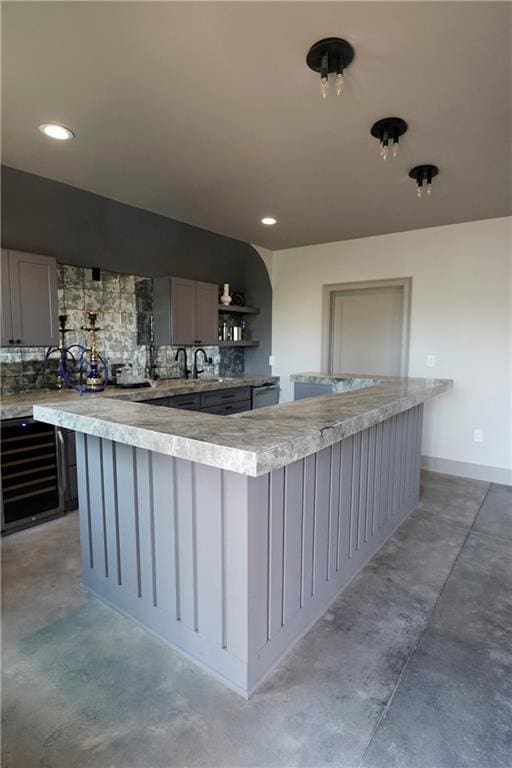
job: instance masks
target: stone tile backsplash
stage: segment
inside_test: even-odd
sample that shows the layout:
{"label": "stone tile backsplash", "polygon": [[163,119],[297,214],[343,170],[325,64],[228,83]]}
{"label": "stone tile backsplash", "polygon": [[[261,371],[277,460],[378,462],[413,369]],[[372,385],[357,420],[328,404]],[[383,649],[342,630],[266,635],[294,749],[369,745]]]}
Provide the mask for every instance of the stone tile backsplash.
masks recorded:
{"label": "stone tile backsplash", "polygon": [[[129,363],[142,374],[149,369],[149,347],[151,335],[152,309],[152,279],[146,277],[116,273],[101,270],[101,281],[93,281],[91,269],[66,265],[58,265],[57,275],[58,287],[58,313],[67,315],[67,327],[72,329],[66,336],[66,344],[89,345],[89,335],[80,328],[87,324],[87,311],[97,312],[97,326],[102,329],[98,334],[98,352],[107,359],[111,371],[123,363]],[[0,348],[1,378],[1,392],[6,393],[38,388],[42,386],[55,386],[58,367],[58,353],[51,356],[47,364],[46,379],[42,380],[46,347]],[[213,362],[203,369],[208,376],[225,376],[242,374],[244,370],[244,355],[242,349],[212,346],[204,349]],[[175,360],[177,347],[164,347],[155,347],[154,370],[156,378],[176,378],[183,374]],[[187,352],[187,366],[192,370],[195,347],[188,347]]]}

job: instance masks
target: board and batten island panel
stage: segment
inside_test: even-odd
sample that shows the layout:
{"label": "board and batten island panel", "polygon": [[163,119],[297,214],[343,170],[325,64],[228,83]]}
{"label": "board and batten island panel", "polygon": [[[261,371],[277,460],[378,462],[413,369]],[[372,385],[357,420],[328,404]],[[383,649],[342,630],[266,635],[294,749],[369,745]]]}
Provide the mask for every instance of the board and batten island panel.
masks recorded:
{"label": "board and batten island panel", "polygon": [[34,405],[35,418],[77,431],[81,539],[85,586],[90,592],[151,631],[248,698],[286,652],[324,612],[331,601],[414,508],[418,499],[423,401],[450,388],[453,382],[430,380],[395,380],[353,391],[325,396],[227,417],[102,400],[63,406]]}
{"label": "board and batten island panel", "polygon": [[322,615],[331,600],[373,554],[417,503],[422,405],[409,410],[283,468],[254,478],[81,433],[77,433],[82,558],[85,584],[90,591],[203,665],[243,695],[248,697],[295,640]]}

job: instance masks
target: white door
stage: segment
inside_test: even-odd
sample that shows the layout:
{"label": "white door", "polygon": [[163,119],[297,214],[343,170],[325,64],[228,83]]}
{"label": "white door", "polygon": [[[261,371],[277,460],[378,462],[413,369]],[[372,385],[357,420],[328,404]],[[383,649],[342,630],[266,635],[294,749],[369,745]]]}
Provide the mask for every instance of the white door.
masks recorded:
{"label": "white door", "polygon": [[364,288],[333,292],[332,297],[331,320],[331,372],[391,375],[401,375],[402,367],[402,349],[404,334],[404,290],[402,286],[383,286],[376,288]]}

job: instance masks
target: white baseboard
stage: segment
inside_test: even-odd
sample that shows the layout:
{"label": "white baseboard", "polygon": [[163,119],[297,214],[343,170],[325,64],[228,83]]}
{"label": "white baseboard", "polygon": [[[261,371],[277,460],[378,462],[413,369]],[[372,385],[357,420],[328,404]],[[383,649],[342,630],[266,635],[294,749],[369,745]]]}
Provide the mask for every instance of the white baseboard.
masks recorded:
{"label": "white baseboard", "polygon": [[472,463],[427,456],[422,456],[421,461],[422,468],[428,470],[436,472],[506,485],[512,485],[512,469],[502,468],[476,464]]}

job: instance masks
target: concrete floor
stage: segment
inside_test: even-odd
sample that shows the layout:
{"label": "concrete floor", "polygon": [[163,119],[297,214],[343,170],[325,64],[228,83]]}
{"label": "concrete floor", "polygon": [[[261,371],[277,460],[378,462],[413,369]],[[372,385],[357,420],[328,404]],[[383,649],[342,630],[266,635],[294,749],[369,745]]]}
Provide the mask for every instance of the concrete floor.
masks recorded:
{"label": "concrete floor", "polygon": [[3,539],[3,768],[168,768],[172,766],[334,766],[341,768],[484,768],[512,766],[512,488],[424,473],[420,506],[284,661],[248,703],[181,658],[167,646],[81,591],[77,517],[76,513]]}

